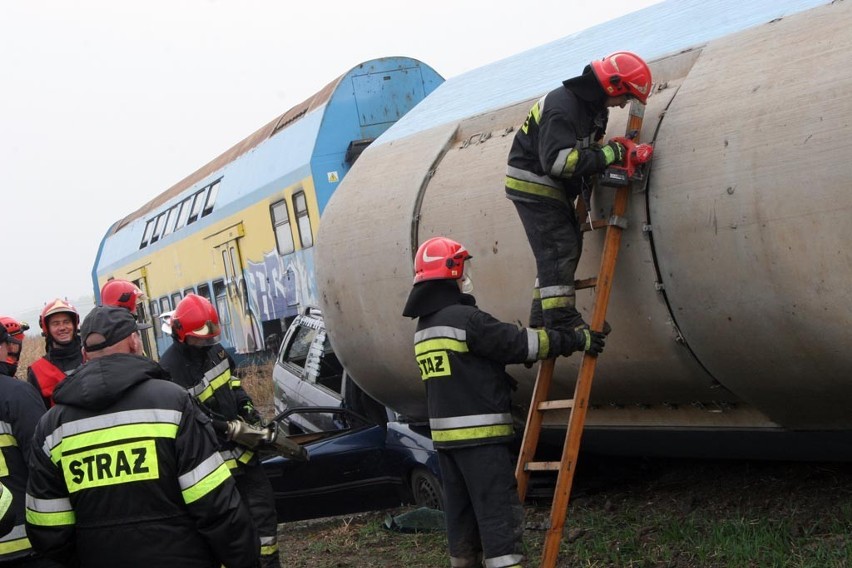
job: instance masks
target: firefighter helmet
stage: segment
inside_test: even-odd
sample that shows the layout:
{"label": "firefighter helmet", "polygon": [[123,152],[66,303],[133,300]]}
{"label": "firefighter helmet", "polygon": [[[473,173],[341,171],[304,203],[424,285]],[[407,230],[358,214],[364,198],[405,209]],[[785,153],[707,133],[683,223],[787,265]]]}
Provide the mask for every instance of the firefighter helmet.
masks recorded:
{"label": "firefighter helmet", "polygon": [[7,331],[9,335],[18,340],[22,340],[26,331],[29,330],[29,326],[26,322],[21,322],[9,316],[1,316],[0,321]]}
{"label": "firefighter helmet", "polygon": [[79,313],[73,305],[67,301],[57,298],[47,303],[43,309],[39,317],[39,325],[42,330],[42,336],[49,337],[48,321],[49,317],[58,313],[67,313],[71,315],[75,330],[79,327]]}
{"label": "firefighter helmet", "polygon": [[592,61],[591,66],[595,76],[608,97],[617,97],[623,95],[631,95],[645,105],[651,88],[652,76],[650,69],[643,59],[631,52],[616,52],[600,60]]}
{"label": "firefighter helmet", "polygon": [[190,293],[179,302],[171,317],[171,327],[173,336],[183,343],[188,335],[201,339],[212,339],[219,336],[220,330],[218,314],[210,301],[201,296]]}
{"label": "firefighter helmet", "polygon": [[144,292],[137,286],[130,281],[118,279],[111,279],[105,283],[101,290],[101,305],[108,306],[122,307],[127,309],[134,315],[136,315],[137,303],[147,300]]}
{"label": "firefighter helmet", "polygon": [[464,262],[472,257],[462,244],[445,237],[433,237],[424,242],[417,250],[414,264],[415,270],[414,283],[431,280],[446,279],[461,279],[464,274]]}

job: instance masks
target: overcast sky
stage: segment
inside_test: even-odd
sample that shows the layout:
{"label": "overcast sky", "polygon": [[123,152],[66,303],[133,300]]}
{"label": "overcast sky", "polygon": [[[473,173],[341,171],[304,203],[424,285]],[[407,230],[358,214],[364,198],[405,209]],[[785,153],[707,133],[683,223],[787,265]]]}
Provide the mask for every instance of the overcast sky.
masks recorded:
{"label": "overcast sky", "polygon": [[22,317],[56,296],[74,299],[92,293],[91,269],[100,241],[112,222],[126,215],[352,67],[370,58],[401,55],[417,58],[448,78],[655,3],[659,0],[541,0],[529,3],[501,0],[428,0],[416,2],[374,0],[297,2],[284,0],[149,0],[141,3],[116,0],[0,0],[0,182],[3,201],[4,269],[0,285],[0,314]]}

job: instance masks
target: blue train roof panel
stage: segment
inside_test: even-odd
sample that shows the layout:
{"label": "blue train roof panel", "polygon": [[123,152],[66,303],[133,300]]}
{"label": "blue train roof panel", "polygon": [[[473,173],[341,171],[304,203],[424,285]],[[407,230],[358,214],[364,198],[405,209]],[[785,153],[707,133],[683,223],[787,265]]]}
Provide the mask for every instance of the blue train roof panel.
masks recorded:
{"label": "blue train roof panel", "polygon": [[714,39],[827,3],[827,0],[774,0],[770,2],[744,2],[740,0],[668,0],[471,71],[448,80],[383,135],[376,143],[381,144],[406,137],[417,132],[536,97],[556,87],[562,80],[578,75],[589,62],[616,51],[633,51],[649,61],[687,48],[702,45]]}

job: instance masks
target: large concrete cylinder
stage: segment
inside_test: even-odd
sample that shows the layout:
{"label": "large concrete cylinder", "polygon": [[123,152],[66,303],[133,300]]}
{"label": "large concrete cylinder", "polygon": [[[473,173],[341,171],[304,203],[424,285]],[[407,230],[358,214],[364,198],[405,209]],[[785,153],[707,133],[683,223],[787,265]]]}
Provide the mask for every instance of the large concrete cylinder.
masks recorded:
{"label": "large concrete cylinder", "polygon": [[[645,110],[641,140],[655,142],[655,155],[646,186],[633,188],[607,319],[614,327],[594,380],[590,425],[723,428],[849,429],[852,419],[852,259],[848,247],[852,231],[852,3],[840,2],[769,23],[651,63],[656,87]],[[424,389],[413,356],[414,322],[400,315],[411,286],[413,249],[430,236],[445,235],[464,243],[473,253],[472,269],[478,306],[502,320],[526,324],[535,270],[533,258],[513,205],[504,197],[503,180],[509,147],[533,100],[369,147],[333,197],[321,221],[316,262],[322,307],[338,356],[369,394],[410,416],[425,416]],[[604,232],[587,233],[577,278],[596,275]],[[555,396],[571,396],[579,356],[558,360]],[[521,384],[515,399],[522,407],[529,399],[535,372],[516,365],[508,370]],[[613,192],[601,188],[592,202],[595,216],[607,217]],[[608,136],[624,134],[628,110],[613,109]],[[579,291],[578,307],[590,318],[594,292]]]}

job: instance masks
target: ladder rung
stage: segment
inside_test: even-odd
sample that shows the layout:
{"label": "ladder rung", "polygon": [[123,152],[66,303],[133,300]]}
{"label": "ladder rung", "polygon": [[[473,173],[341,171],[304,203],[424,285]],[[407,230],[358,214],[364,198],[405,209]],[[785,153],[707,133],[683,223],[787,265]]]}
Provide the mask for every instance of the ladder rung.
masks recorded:
{"label": "ladder rung", "polygon": [[548,462],[530,462],[526,463],[524,467],[525,471],[556,471],[560,469],[561,462],[557,461],[550,461]]}
{"label": "ladder rung", "polygon": [[574,403],[573,399],[565,399],[561,400],[552,400],[540,402],[537,409],[544,411],[545,410],[550,410],[567,409],[572,408]]}
{"label": "ladder rung", "polygon": [[594,288],[597,284],[597,277],[590,278],[578,280],[575,280],[575,289],[579,290],[581,289]]}

